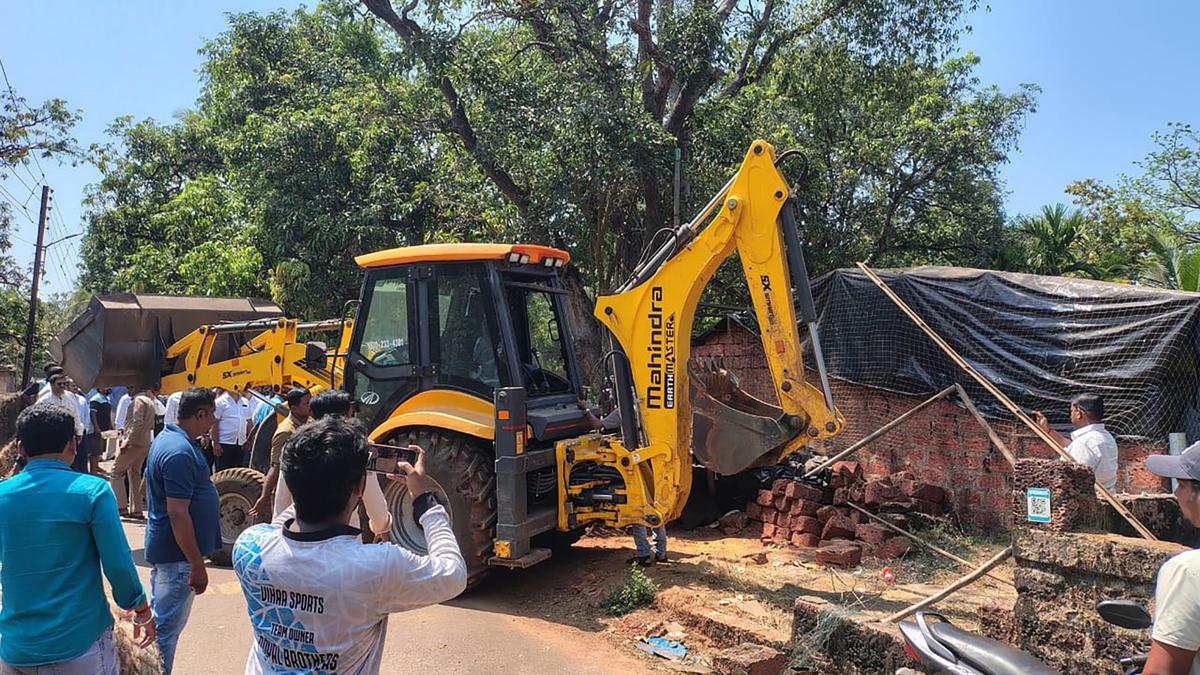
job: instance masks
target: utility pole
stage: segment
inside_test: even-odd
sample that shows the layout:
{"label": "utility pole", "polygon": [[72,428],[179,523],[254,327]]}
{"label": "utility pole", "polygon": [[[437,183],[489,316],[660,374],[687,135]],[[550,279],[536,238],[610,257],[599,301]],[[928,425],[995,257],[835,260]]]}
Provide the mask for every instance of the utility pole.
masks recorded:
{"label": "utility pole", "polygon": [[22,388],[30,382],[34,339],[37,315],[38,290],[41,273],[44,237],[46,228],[49,194],[50,190],[48,186],[43,185],[42,189],[36,248],[33,269],[29,310],[26,330],[22,380]]}

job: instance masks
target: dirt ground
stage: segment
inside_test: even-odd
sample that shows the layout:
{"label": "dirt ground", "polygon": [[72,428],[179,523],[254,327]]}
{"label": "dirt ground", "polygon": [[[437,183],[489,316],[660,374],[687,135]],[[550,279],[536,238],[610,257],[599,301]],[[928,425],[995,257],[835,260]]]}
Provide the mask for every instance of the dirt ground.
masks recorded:
{"label": "dirt ground", "polygon": [[[700,671],[720,648],[748,640],[781,646],[790,638],[793,602],[797,596],[815,596],[863,614],[862,620],[878,620],[928,596],[968,571],[931,554],[914,551],[901,560],[884,563],[868,558],[856,569],[829,568],[812,562],[812,551],[763,544],[750,531],[729,537],[714,529],[670,530],[671,561],[644,570],[660,589],[653,604],[620,617],[608,617],[598,605],[603,596],[628,576],[624,561],[632,554],[630,538],[618,533],[585,537],[566,555],[550,563],[543,575],[535,570],[499,573],[490,583],[505,588],[517,604],[514,610],[585,630],[602,630],[615,645],[629,647],[640,637],[662,633],[664,622],[673,621],[685,627],[682,641],[699,660]],[[1016,596],[1011,586],[987,578],[949,598],[936,608],[966,629],[977,627],[976,609],[984,602],[1011,604]],[[973,541],[960,544],[956,553],[969,560],[985,560],[1001,548],[1001,544]],[[661,659],[646,662],[657,669],[674,670],[675,666]],[[997,575],[1011,580],[1011,569],[1000,567]],[[891,584],[884,579],[883,568],[890,567],[893,577]]]}

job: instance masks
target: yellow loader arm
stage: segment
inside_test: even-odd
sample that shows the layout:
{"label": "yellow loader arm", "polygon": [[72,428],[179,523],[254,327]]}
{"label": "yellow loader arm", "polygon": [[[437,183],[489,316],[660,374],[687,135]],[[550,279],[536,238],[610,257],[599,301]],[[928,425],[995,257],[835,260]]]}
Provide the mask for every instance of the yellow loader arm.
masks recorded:
{"label": "yellow loader arm", "polygon": [[[343,369],[337,358],[345,353],[352,327],[352,321],[339,319],[305,323],[288,317],[267,320],[201,326],[167,348],[166,363],[174,365],[173,372],[162,376],[160,391],[166,395],[193,386],[217,387],[242,392],[254,387],[271,386],[281,392],[298,385],[314,390],[339,387]],[[213,361],[212,356],[217,338],[230,333],[257,333],[241,347],[237,356]],[[340,331],[337,349],[325,350],[296,339],[299,331]]]}
{"label": "yellow loader arm", "polygon": [[[598,298],[595,314],[614,336],[618,362],[623,355],[628,368],[616,364],[618,397],[622,396],[622,439],[589,437],[560,442],[560,494],[566,494],[559,527],[586,520],[601,520],[615,526],[637,523],[656,525],[678,517],[689,494],[692,469],[693,395],[706,401],[751,399],[743,409],[761,414],[749,417],[775,429],[776,440],[752,464],[775,463],[809,441],[838,434],[845,422],[832,403],[822,364],[824,393],[806,382],[792,288],[795,284],[819,363],[821,357],[808,281],[789,200],[789,186],[776,166],[775,148],[760,139],[751,145],[738,172],[693,221],[684,225],[616,293]],[[736,250],[739,254],[761,331],[761,339],[780,404],[776,420],[760,413],[773,407],[741,393],[725,396],[698,388],[693,376],[712,376],[688,369],[694,316],[702,292],[718,266]],[[571,465],[590,461],[619,471],[626,490],[609,502],[588,498],[595,486],[571,478]],[[745,442],[707,448],[712,455],[701,460],[710,467],[745,446],[754,447],[754,425],[736,429]]]}

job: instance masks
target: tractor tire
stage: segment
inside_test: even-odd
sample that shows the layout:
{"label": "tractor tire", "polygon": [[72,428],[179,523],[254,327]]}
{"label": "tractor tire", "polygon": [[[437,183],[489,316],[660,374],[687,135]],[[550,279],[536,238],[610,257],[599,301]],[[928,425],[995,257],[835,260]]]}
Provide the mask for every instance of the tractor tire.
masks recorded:
{"label": "tractor tire", "polygon": [[[448,511],[452,528],[467,566],[469,588],[481,583],[490,571],[487,560],[491,557],[497,516],[494,468],[494,455],[491,444],[472,437],[437,429],[418,428],[404,432],[383,442],[397,445],[416,444],[425,449],[426,474],[433,480],[437,499]],[[403,483],[385,479],[384,492],[392,518],[391,541],[419,555],[427,555],[423,533],[412,517],[411,500]]]}
{"label": "tractor tire", "polygon": [[585,533],[585,528],[581,528],[565,532],[553,530],[534,535],[531,539],[531,547],[548,549],[556,556],[566,553]]}
{"label": "tractor tire", "polygon": [[264,480],[264,474],[250,468],[239,467],[222,470],[213,475],[212,479],[218,493],[219,503],[220,530],[223,546],[209,555],[210,562],[219,566],[231,566],[233,545],[243,530],[256,523],[250,516],[250,511],[260,497]]}
{"label": "tractor tire", "polygon": [[278,427],[278,416],[270,414],[253,429],[253,439],[250,445],[248,464],[249,467],[266,475],[270,467],[271,442]]}

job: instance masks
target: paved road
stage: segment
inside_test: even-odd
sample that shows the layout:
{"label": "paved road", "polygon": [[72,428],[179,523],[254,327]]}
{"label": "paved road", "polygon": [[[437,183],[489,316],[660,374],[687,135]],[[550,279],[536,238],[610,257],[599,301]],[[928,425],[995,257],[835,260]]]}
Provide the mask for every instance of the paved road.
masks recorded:
{"label": "paved road", "polygon": [[[493,587],[447,604],[392,616],[389,621],[382,673],[420,672],[439,673],[493,673],[497,672],[606,674],[649,672],[647,665],[631,652],[622,651],[599,634],[545,620],[509,614],[519,603],[502,589]],[[232,569],[209,566],[209,589],[195,601],[191,618],[178,646],[175,671],[179,675],[241,673],[251,644],[251,632],[241,591]],[[124,527],[144,584],[149,588],[148,568],[141,560],[144,527],[127,522]],[[521,574],[538,574],[536,567]]]}

